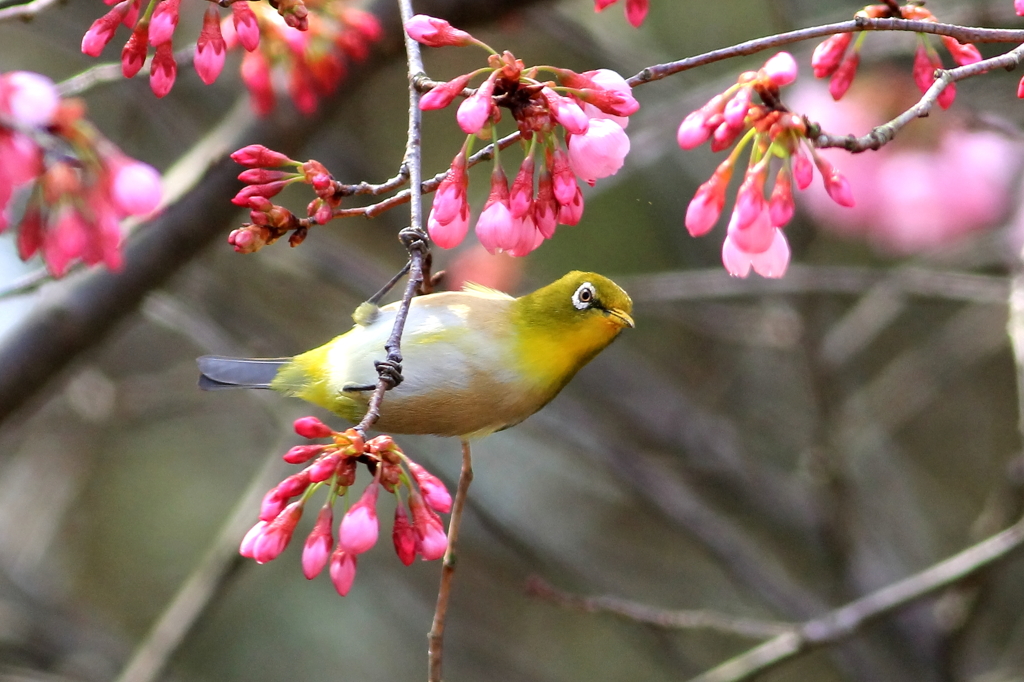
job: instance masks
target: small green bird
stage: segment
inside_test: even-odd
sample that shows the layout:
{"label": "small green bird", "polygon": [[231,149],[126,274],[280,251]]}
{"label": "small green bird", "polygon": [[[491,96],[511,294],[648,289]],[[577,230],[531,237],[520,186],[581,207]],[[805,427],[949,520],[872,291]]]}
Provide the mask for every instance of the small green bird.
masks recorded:
{"label": "small green bird", "polygon": [[[631,299],[617,284],[599,274],[574,271],[545,287],[518,298],[477,285],[468,285],[463,291],[435,293],[412,299],[402,341],[404,381],[386,394],[375,428],[387,432],[477,438],[519,423],[553,399],[578,370],[615,339],[623,327],[633,327]],[[372,391],[365,388],[378,382],[373,361],[385,359],[384,345],[392,330],[398,303],[379,308],[365,304],[355,311],[356,326],[320,347],[289,359],[248,359],[205,356],[198,359],[201,387],[208,390],[224,388],[268,388],[309,401],[356,423],[366,412]]]}

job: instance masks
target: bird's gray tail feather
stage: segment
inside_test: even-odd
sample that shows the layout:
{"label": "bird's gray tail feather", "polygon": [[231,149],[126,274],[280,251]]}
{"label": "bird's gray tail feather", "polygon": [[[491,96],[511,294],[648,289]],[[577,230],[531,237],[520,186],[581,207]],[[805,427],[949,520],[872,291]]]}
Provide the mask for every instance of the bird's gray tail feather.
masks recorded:
{"label": "bird's gray tail feather", "polygon": [[268,389],[281,367],[291,361],[291,358],[238,358],[208,355],[197,358],[197,362],[201,375],[199,379],[199,387],[204,390],[217,390],[237,388],[251,388]]}

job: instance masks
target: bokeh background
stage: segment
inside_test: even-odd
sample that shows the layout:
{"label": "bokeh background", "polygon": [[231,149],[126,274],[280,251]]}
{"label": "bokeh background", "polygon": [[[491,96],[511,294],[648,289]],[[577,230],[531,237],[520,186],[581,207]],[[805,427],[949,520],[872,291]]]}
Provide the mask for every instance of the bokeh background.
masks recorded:
{"label": "bokeh background", "polygon": [[[834,157],[853,182],[858,208],[846,215],[814,195],[798,197],[791,273],[780,283],[730,280],[718,263],[723,227],[695,240],[682,227],[686,204],[720,159],[705,148],[684,154],[673,141],[678,121],[771,52],[684,73],[637,90],[642,107],[628,129],[633,148],[621,173],[587,190],[585,216],[526,259],[485,256],[472,242],[434,257],[452,281],[475,278],[522,294],[573,269],[596,270],[619,281],[634,297],[637,326],[596,359],[541,414],[475,445],[475,470],[446,637],[445,677],[452,680],[684,680],[755,644],[756,640],[711,630],[663,630],[607,615],[580,613],[527,593],[531,577],[574,593],[614,595],[643,604],[786,622],[799,622],[922,569],[1002,528],[1020,516],[1024,479],[1014,362],[1006,332],[1007,300],[1024,235],[1019,220],[1022,107],[1014,96],[1018,76],[999,73],[961,83],[954,108],[914,123],[881,153]],[[289,470],[278,456],[297,441],[288,424],[311,409],[271,394],[197,391],[194,357],[207,353],[278,356],[306,350],[347,329],[350,312],[402,265],[403,210],[315,229],[299,249],[279,244],[247,257],[233,253],[225,237],[244,214],[189,212],[184,227],[211,243],[194,257],[167,254],[173,276],[110,315],[103,330],[53,362],[63,367],[43,384],[11,387],[15,368],[32,361],[29,329],[65,305],[73,318],[98,280],[80,273],[0,301],[0,386],[20,397],[0,426],[0,678],[23,680],[114,680],[180,591],[226,570],[161,676],[171,680],[421,680],[440,567],[436,562],[401,566],[385,542],[361,558],[355,587],[343,600],[324,576],[309,583],[301,575],[297,545],[266,566],[229,558],[258,511],[254,500]],[[646,24],[632,30],[618,5],[596,15],[589,0],[529,4],[449,1],[415,7],[472,18],[475,35],[532,63],[624,73],[775,32],[849,18],[857,3],[802,0],[654,0]],[[1011,558],[963,585],[874,624],[849,643],[787,663],[764,677],[773,680],[1024,680],[1024,562]],[[249,125],[235,54],[218,83],[208,88],[184,65],[172,94],[158,102],[143,78],[97,85],[84,95],[94,122],[129,154],[167,170],[195,146],[217,158],[221,138]],[[343,182],[382,181],[397,171],[406,132],[405,66],[393,35],[310,124],[285,105],[256,130],[271,133],[314,126],[293,158],[318,158]],[[913,36],[873,34],[866,39],[862,71],[840,110],[810,80],[811,42],[792,46],[803,73],[785,97],[837,133],[866,131],[918,98],[910,76]],[[28,23],[0,24],[0,70],[29,69],[65,79],[95,64],[77,51],[83,32],[105,7],[94,0],[70,0]],[[970,25],[1020,27],[1009,0],[928,3],[941,18]],[[462,139],[449,110],[425,116],[425,172],[445,169]],[[458,442],[428,437],[402,437],[404,450],[452,483],[459,472]],[[479,66],[482,52],[468,49],[427,50],[428,75],[445,80]],[[0,287],[41,267],[17,262],[11,235],[0,236]],[[197,33],[201,8],[186,4],[179,35]],[[485,199],[487,167],[471,172],[475,208]],[[298,192],[288,198],[297,210],[309,199]],[[137,227],[137,241],[161,223]]]}

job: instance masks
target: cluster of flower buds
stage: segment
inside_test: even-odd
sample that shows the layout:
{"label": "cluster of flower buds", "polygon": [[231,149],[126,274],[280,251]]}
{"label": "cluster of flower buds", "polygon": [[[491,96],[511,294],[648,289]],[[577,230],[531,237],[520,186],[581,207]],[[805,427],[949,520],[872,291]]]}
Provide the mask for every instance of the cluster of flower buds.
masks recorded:
{"label": "cluster of flower buds", "polygon": [[[305,17],[307,26],[300,31],[269,6],[261,2],[252,4],[263,39],[258,48],[243,55],[241,70],[242,79],[249,92],[254,111],[261,116],[269,114],[276,105],[275,83],[286,82],[287,93],[296,108],[303,114],[310,115],[316,111],[321,99],[332,94],[347,75],[349,63],[364,60],[369,54],[371,45],[382,37],[382,29],[376,18],[370,13],[347,6],[343,0],[308,0],[309,15]],[[249,49],[243,35],[225,25],[225,39],[229,48],[240,42]]]}
{"label": "cluster of flower buds", "polygon": [[[855,39],[852,33],[843,33],[830,36],[815,48],[812,58],[812,67],[816,78],[830,78],[829,90],[833,98],[838,101],[851,86],[859,64],[860,48],[867,33],[860,33]],[[932,35],[917,33],[918,43],[913,66],[913,78],[921,93],[926,92],[935,81],[935,70],[943,68],[942,60],[933,44]],[[937,22],[936,16],[919,4],[909,3],[895,12],[888,4],[869,5],[856,13],[855,17],[872,18],[899,18],[918,21]],[[951,36],[940,36],[941,41],[956,63],[962,66],[980,61],[982,57],[974,45],[961,43]],[[939,96],[937,101],[941,108],[946,109],[953,104],[956,94],[955,83],[950,83]]]}
{"label": "cluster of flower buds", "polygon": [[[455,118],[468,137],[437,190],[428,222],[428,231],[437,245],[449,249],[460,243],[468,232],[470,213],[467,199],[468,177],[467,172],[468,156],[475,138],[494,139],[502,107],[509,109],[528,151],[510,188],[496,148],[489,195],[475,226],[477,236],[488,251],[524,256],[554,234],[557,224],[577,225],[583,213],[583,196],[576,179],[592,184],[619,171],[631,146],[625,130],[629,117],[640,108],[627,82],[616,72],[603,70],[580,73],[553,67],[526,67],[509,52],[501,54],[443,20],[418,14],[406,24],[406,32],[414,39],[431,47],[477,45],[489,51],[488,66],[434,86],[419,102],[423,110],[443,109],[452,103],[476,76],[485,76],[479,87],[461,102]],[[558,80],[538,80],[542,71]],[[564,132],[564,146],[556,131],[560,126]]]}
{"label": "cluster of flower buds", "polygon": [[[249,207],[252,223],[244,225],[230,233],[228,241],[238,253],[252,253],[273,242],[291,231],[290,244],[295,247],[305,239],[308,229],[307,223],[323,224],[332,219],[334,210],[340,205],[341,195],[336,182],[323,164],[315,160],[297,161],[261,145],[250,145],[235,152],[230,156],[234,161],[248,168],[237,177],[246,184],[232,199],[233,204]],[[302,222],[290,210],[269,201],[287,186],[296,183],[310,184],[317,195],[307,207],[309,220]]]}
{"label": "cluster of flower buds", "polygon": [[[854,202],[848,182],[828,161],[817,154],[807,138],[807,123],[803,118],[786,110],[779,101],[779,87],[794,82],[798,67],[790,54],[782,52],[768,60],[761,70],[741,74],[737,83],[685,118],[679,127],[677,141],[684,150],[693,149],[710,139],[712,151],[720,151],[740,140],[728,158],[720,164],[710,179],[699,187],[686,212],[685,225],[692,236],[700,236],[711,230],[718,220],[725,205],[725,193],[741,152],[750,143],[751,152],[745,177],[739,189],[722,248],[723,263],[730,274],[744,278],[752,270],[765,277],[781,278],[787,268],[790,256],[789,246],[781,229],[794,215],[793,184],[803,190],[811,183],[813,171],[808,152],[821,174],[829,196],[840,205],[852,206]],[[770,194],[765,197],[767,180],[773,169],[776,177]],[[761,101],[754,102],[755,93]]]}
{"label": "cluster of flower buds", "polygon": [[[638,28],[643,22],[649,10],[649,0],[626,0],[625,7],[625,11],[626,17],[630,24]],[[609,6],[617,3],[620,0],[595,0],[595,11],[600,12]]]}
{"label": "cluster of flower buds", "polygon": [[18,228],[17,249],[23,261],[40,252],[51,274],[60,278],[74,261],[80,259],[91,265],[102,262],[112,269],[121,266],[121,218],[146,215],[155,210],[161,198],[160,176],[152,167],[125,156],[84,118],[85,108],[80,100],[62,100],[50,79],[32,72],[11,72],[0,76],[0,233],[14,224]]}
{"label": "cluster of flower buds", "polygon": [[[240,1],[230,3],[231,17],[222,20],[216,5],[206,8],[192,63],[203,82],[209,84],[216,80],[224,66],[227,49],[240,44],[249,52],[243,60],[242,77],[252,94],[255,109],[263,115],[274,107],[274,97],[270,82],[271,64],[281,63],[289,73],[289,88],[298,108],[306,114],[315,109],[319,96],[333,91],[345,74],[345,57],[360,58],[366,55],[369,42],[379,39],[381,31],[376,19],[364,12],[346,7],[343,0],[329,0],[308,6],[301,0],[280,0],[271,8],[267,3]],[[181,0],[149,0],[143,11],[141,0],[122,0],[94,22],[83,37],[81,52],[98,57],[122,23],[133,31],[122,49],[122,70],[125,77],[132,78],[141,70],[152,47],[153,55],[149,71],[151,89],[158,98],[170,93],[177,76],[177,65],[172,44],[179,17]],[[266,38],[261,46],[261,32]]]}
{"label": "cluster of flower buds", "polygon": [[[403,564],[410,565],[418,555],[425,561],[442,558],[447,548],[447,535],[438,513],[450,512],[452,500],[443,483],[421,466],[408,458],[390,436],[382,435],[365,442],[359,432],[353,429],[338,433],[314,417],[297,419],[294,425],[297,434],[308,439],[331,438],[331,443],[300,445],[291,448],[283,457],[290,464],[307,464],[303,470],[285,479],[266,494],[262,503],[259,520],[242,539],[240,553],[262,564],[278,557],[286,548],[312,494],[323,485],[328,489],[327,498],[305,543],[301,561],[305,577],[312,580],[330,563],[329,573],[336,590],[344,597],[354,581],[358,556],[372,548],[380,535],[376,507],[380,488],[395,495],[397,502],[392,533],[394,548]],[[346,498],[350,487],[354,485],[359,462],[367,466],[374,478],[358,499],[349,507],[339,525],[336,547],[333,523],[333,506],[339,497]]]}

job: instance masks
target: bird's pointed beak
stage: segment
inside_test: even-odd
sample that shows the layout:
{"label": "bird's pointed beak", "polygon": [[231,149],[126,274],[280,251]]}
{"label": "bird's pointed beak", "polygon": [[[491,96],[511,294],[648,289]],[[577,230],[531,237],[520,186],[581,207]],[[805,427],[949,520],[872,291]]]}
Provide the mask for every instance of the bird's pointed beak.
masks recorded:
{"label": "bird's pointed beak", "polygon": [[611,308],[606,311],[612,316],[619,319],[624,325],[635,329],[635,323],[631,316],[623,310],[616,308]]}

